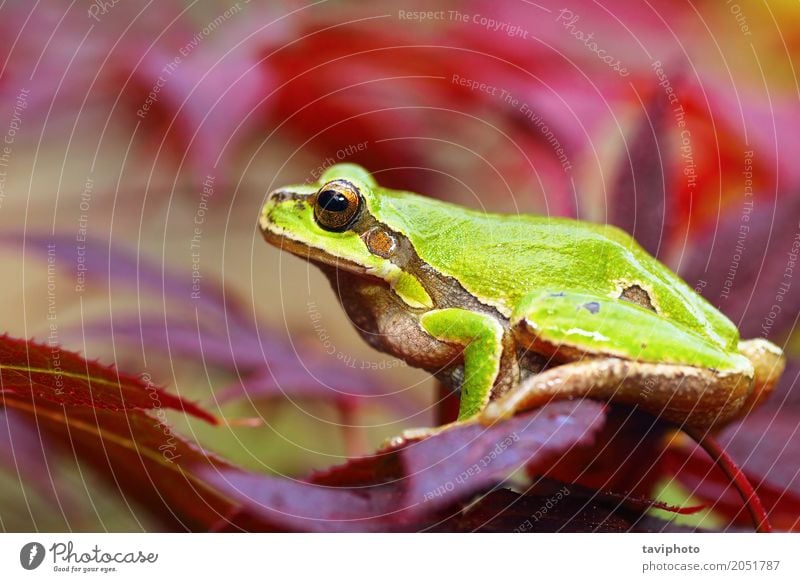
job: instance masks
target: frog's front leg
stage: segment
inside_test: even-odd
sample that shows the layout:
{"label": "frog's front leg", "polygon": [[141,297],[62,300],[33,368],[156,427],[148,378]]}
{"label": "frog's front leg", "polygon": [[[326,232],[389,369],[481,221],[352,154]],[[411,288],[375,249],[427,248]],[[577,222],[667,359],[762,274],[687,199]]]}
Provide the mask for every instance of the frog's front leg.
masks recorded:
{"label": "frog's front leg", "polygon": [[551,358],[558,365],[527,379],[511,393],[490,403],[480,419],[487,422],[556,400],[585,397],[637,405],[647,411],[672,421],[705,428],[729,421],[740,413],[752,399],[754,383],[754,368],[749,358],[737,353],[730,353],[683,330],[666,319],[641,307],[610,298],[574,293],[540,292],[525,299],[513,315],[511,324],[519,344]]}
{"label": "frog's front leg", "polygon": [[496,318],[491,315],[455,308],[430,311],[420,317],[420,324],[427,333],[439,340],[463,346],[464,369],[458,418],[459,422],[472,418],[485,408],[491,397],[503,393],[515,383],[518,377],[517,363],[511,335]]}

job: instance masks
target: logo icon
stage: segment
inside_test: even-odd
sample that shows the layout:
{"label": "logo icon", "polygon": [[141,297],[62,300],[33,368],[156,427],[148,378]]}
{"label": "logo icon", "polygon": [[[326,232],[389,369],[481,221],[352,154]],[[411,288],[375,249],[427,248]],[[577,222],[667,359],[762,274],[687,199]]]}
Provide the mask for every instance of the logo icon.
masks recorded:
{"label": "logo icon", "polygon": [[27,570],[33,570],[40,566],[45,557],[45,549],[43,545],[37,542],[29,542],[23,546],[20,552],[20,562],[23,568]]}

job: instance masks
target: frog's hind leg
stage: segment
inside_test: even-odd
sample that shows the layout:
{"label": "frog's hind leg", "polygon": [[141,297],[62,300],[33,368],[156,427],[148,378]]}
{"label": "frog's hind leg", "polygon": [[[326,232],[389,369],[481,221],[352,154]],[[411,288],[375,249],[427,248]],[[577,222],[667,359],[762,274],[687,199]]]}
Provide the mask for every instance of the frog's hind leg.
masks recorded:
{"label": "frog's hind leg", "polygon": [[785,368],[785,356],[780,348],[767,340],[760,338],[740,341],[738,347],[740,353],[749,359],[754,368],[754,386],[751,394],[742,409],[741,416],[745,415],[764,401],[773,391]]}
{"label": "frog's hind leg", "polygon": [[635,362],[611,357],[596,359],[587,359],[557,366],[527,378],[514,390],[488,404],[481,416],[481,422],[488,423],[511,416],[518,412],[539,407],[551,401],[590,398],[638,406],[648,412],[674,422],[691,426],[707,427],[727,421],[734,417],[742,407],[750,391],[751,380],[745,376],[734,375],[721,379],[708,370],[686,366]]}
{"label": "frog's hind leg", "polygon": [[482,415],[483,422],[511,415],[516,411],[538,407],[549,401],[586,397],[634,405],[672,421],[702,427],[708,427],[730,420],[740,411],[752,392],[754,371],[750,361],[738,354],[731,354],[649,310],[617,299],[587,294],[544,291],[524,298],[512,316],[511,323],[518,345],[548,357],[555,366],[527,378],[512,392],[493,400]]}

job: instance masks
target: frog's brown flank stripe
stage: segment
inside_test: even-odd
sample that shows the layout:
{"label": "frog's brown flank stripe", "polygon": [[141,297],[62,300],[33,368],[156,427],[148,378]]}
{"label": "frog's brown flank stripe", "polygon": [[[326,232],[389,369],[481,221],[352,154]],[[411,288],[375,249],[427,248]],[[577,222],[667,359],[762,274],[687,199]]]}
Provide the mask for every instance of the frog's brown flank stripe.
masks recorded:
{"label": "frog's brown flank stripe", "polygon": [[[409,239],[401,233],[378,221],[374,216],[366,212],[352,225],[351,230],[363,238],[369,237],[369,239],[387,237],[393,239],[394,245],[388,256],[383,256],[372,249],[369,242],[365,241],[370,252],[388,260],[417,279],[433,301],[434,309],[461,308],[492,315],[505,324],[509,321],[494,307],[481,302],[464,288],[459,281],[452,277],[443,275],[419,257]],[[386,250],[382,246],[380,250]]]}
{"label": "frog's brown flank stripe", "polygon": [[652,302],[650,295],[645,289],[638,285],[634,284],[624,289],[619,298],[638,305],[657,313],[656,309]]}

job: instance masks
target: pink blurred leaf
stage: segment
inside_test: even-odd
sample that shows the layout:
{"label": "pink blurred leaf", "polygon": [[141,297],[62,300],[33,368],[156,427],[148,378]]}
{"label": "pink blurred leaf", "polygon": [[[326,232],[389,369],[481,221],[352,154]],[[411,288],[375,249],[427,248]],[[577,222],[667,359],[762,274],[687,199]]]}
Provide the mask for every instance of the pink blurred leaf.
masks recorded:
{"label": "pink blurred leaf", "polygon": [[722,216],[716,231],[704,233],[687,251],[687,256],[680,269],[680,274],[714,305],[718,307],[736,323],[745,338],[760,336],[779,341],[781,336],[795,327],[800,309],[800,286],[792,285],[786,274],[791,262],[796,261],[800,243],[800,232],[796,218],[800,212],[800,196],[788,196],[775,201],[745,199],[742,206],[732,209]]}
{"label": "pink blurred leaf", "polygon": [[[218,390],[217,396],[222,403],[240,399],[260,400],[281,397],[315,397],[336,402],[343,407],[351,407],[370,402],[408,418],[418,412],[418,406],[402,392],[393,392],[377,372],[370,369],[368,362],[356,367],[323,353],[311,341],[292,347],[279,339],[270,327],[258,325],[252,314],[248,316],[236,297],[209,278],[204,279],[202,292],[192,299],[190,274],[161,269],[148,258],[98,239],[90,239],[81,250],[86,267],[87,288],[138,289],[147,290],[162,296],[162,301],[153,303],[157,308],[136,316],[119,315],[104,321],[82,322],[81,326],[62,330],[63,338],[81,345],[86,339],[113,340],[154,356],[169,356],[173,364],[178,358],[219,368],[235,379]],[[35,235],[3,235],[0,239],[8,244],[26,244],[25,248],[46,256],[49,245],[55,245],[57,255],[77,253],[75,237]],[[74,259],[55,264],[78,264]]]}
{"label": "pink blurred leaf", "polygon": [[622,228],[634,237],[641,246],[654,256],[659,256],[669,238],[666,234],[672,225],[671,217],[675,217],[674,205],[675,197],[670,195],[671,185],[669,178],[671,148],[667,145],[668,111],[666,98],[659,94],[651,101],[643,105],[641,115],[632,132],[629,140],[625,142],[625,149],[617,167],[612,196],[610,223]]}

